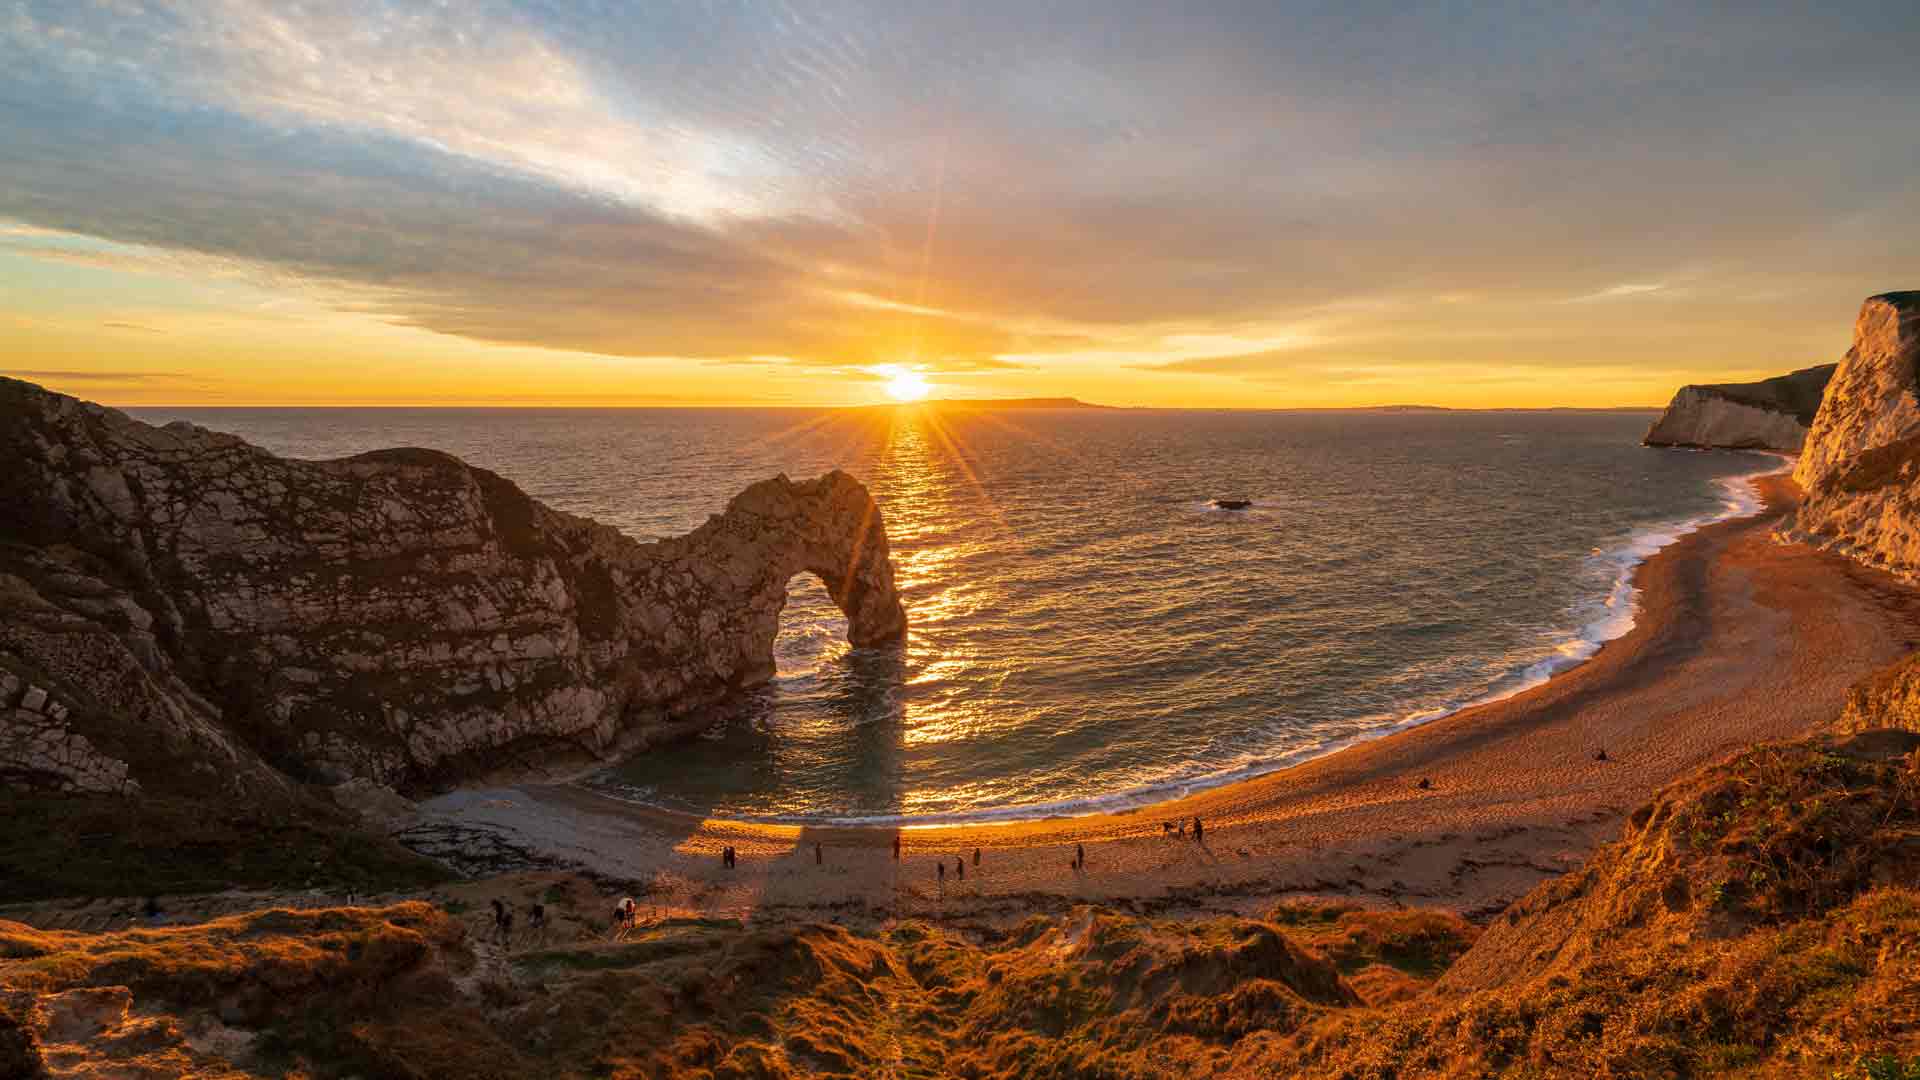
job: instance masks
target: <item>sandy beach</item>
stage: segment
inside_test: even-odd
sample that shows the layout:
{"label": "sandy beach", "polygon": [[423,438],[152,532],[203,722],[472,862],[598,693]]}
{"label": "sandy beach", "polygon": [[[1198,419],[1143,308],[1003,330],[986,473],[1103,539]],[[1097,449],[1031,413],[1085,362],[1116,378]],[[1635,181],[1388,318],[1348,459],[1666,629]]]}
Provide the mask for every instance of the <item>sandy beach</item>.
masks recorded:
{"label": "sandy beach", "polygon": [[[1488,917],[1549,876],[1565,872],[1618,833],[1623,818],[1665,783],[1739,747],[1803,734],[1836,714],[1849,685],[1920,641],[1920,595],[1886,576],[1803,546],[1775,544],[1769,535],[1798,492],[1781,473],[1760,479],[1764,511],[1694,532],[1650,558],[1636,573],[1641,602],[1635,627],[1587,662],[1531,690],[1266,776],[1130,812],[1034,822],[907,829],[825,829],[742,824],[651,810],[564,785],[521,785],[455,792],[420,805],[417,820],[430,832],[485,837],[643,888],[650,909],[763,918],[826,918],[853,910],[869,916],[1015,917],[1092,901],[1148,912],[1256,912],[1288,898],[1443,908]],[[1206,823],[1205,844],[1166,837],[1162,823],[1199,816]],[[738,869],[723,869],[719,852],[730,844],[740,853]],[[1085,870],[1070,867],[1076,844],[1086,848]]]}

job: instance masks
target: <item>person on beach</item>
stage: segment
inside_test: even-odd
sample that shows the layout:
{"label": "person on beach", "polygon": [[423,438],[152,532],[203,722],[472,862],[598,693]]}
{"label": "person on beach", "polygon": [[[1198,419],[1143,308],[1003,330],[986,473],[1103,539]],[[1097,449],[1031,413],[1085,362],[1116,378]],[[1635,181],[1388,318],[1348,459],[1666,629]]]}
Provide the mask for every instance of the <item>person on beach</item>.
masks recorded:
{"label": "person on beach", "polygon": [[1074,867],[1076,870],[1083,871],[1085,867],[1085,856],[1084,845],[1077,843],[1074,861]]}
{"label": "person on beach", "polygon": [[1194,837],[1197,845],[1204,845],[1203,834],[1204,836],[1204,827],[1200,818],[1196,816],[1193,821],[1194,831]]}
{"label": "person on beach", "polygon": [[823,848],[821,843],[817,842],[815,844],[816,865],[823,865]]}
{"label": "person on beach", "polygon": [[944,862],[943,860],[937,863],[937,875],[939,887],[944,888],[946,874]]}
{"label": "person on beach", "polygon": [[528,919],[528,928],[530,933],[537,934],[543,934],[547,925],[545,909],[543,904],[535,903],[530,909]]}
{"label": "person on beach", "polygon": [[616,938],[623,936],[634,927],[637,921],[637,906],[632,897],[624,897],[616,907],[614,915],[614,934]]}
{"label": "person on beach", "polygon": [[496,897],[490,901],[493,914],[493,923],[494,927],[493,936],[496,940],[500,937],[505,923],[507,910],[503,901]]}
{"label": "person on beach", "polygon": [[966,870],[965,861],[960,857],[956,856],[956,868],[957,880],[964,882]]}
{"label": "person on beach", "polygon": [[897,862],[901,859],[901,837],[896,833],[892,839],[892,859]]}
{"label": "person on beach", "polygon": [[980,865],[981,859],[981,849],[976,847],[973,852],[972,859],[973,864],[976,868]]}
{"label": "person on beach", "polygon": [[1177,831],[1177,838],[1183,841],[1186,837],[1187,824],[1185,819],[1181,819],[1178,824]]}

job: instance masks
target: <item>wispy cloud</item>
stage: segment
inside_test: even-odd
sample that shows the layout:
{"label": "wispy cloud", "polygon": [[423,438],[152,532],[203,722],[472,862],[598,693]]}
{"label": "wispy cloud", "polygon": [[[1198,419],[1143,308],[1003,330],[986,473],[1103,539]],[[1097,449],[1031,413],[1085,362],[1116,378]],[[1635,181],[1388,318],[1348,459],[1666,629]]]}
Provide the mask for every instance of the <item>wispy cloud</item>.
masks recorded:
{"label": "wispy cloud", "polygon": [[179,380],[191,378],[190,374],[176,372],[64,370],[24,369],[0,369],[0,374],[21,380],[84,383],[108,382],[125,383]]}
{"label": "wispy cloud", "polygon": [[1640,296],[1667,291],[1669,286],[1659,283],[1623,283],[1571,298],[1570,302],[1584,302]]}
{"label": "wispy cloud", "polygon": [[[489,0],[437,6],[357,0],[295,6],[258,0],[69,0],[12,5],[0,28],[0,251],[116,272],[249,283],[325,306],[466,339],[618,356],[851,370],[886,362],[985,372],[1059,364],[1263,379],[1327,356],[1397,355],[1433,367],[1460,359],[1468,319],[1480,350],[1588,350],[1614,328],[1619,313],[1587,302],[1661,297],[1722,298],[1785,290],[1800,321],[1910,268],[1910,244],[1899,228],[1837,227],[1860,217],[1906,222],[1920,206],[1898,131],[1920,89],[1910,53],[1920,9],[1892,4],[1856,20],[1825,10],[1754,12],[1732,21],[1698,5],[1439,10],[1372,5],[1337,13],[1316,5],[1167,5],[1143,0],[1031,5],[902,5],[863,0],[692,5]],[[1706,289],[1672,267],[1729,267]]]}

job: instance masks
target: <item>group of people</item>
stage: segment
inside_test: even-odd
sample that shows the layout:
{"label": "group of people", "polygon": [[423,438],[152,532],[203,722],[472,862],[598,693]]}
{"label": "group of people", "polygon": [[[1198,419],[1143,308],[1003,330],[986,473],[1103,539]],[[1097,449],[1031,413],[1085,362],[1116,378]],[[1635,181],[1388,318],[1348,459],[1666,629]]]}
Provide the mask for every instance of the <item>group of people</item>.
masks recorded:
{"label": "group of people", "polygon": [[[511,946],[515,916],[513,907],[497,897],[491,901],[493,912],[493,940],[504,946]],[[527,928],[531,932],[545,931],[547,920],[544,904],[533,903],[528,910]]]}
{"label": "group of people", "polygon": [[[1181,819],[1177,822],[1163,821],[1163,835],[1171,838],[1186,839],[1188,825],[1186,819]],[[1196,816],[1192,820],[1192,831],[1194,841],[1199,844],[1204,844],[1204,826],[1200,817]]]}
{"label": "group of people", "polygon": [[[966,877],[967,864],[964,858],[955,856],[955,872],[957,881],[964,882]],[[946,867],[943,858],[936,862],[937,881],[943,887],[946,879]],[[972,851],[972,865],[977,868],[981,862],[981,851],[978,847]],[[896,854],[894,858],[898,859],[899,838],[896,836],[894,841]]]}

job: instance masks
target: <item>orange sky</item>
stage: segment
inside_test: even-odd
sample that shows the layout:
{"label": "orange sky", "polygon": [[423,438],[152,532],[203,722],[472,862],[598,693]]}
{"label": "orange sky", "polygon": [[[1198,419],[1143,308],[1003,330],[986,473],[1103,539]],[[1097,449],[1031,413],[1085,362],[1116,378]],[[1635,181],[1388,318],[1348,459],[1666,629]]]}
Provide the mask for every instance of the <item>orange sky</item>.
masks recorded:
{"label": "orange sky", "polygon": [[1658,406],[1683,382],[1748,380],[1837,359],[1861,297],[1911,285],[1920,197],[1905,131],[1920,82],[1909,48],[1920,7],[1849,19],[1829,9],[1728,16],[1683,5],[1428,9],[1391,5],[1093,3],[940,5],[754,2],[704,11],[643,3],[617,13],[489,2],[428,8],[374,0],[292,8],[262,0],[77,1],[17,9],[0,36],[0,371],[113,405],[843,405],[885,401],[887,380],[910,370],[938,397],[1070,396],[1114,406]]}

